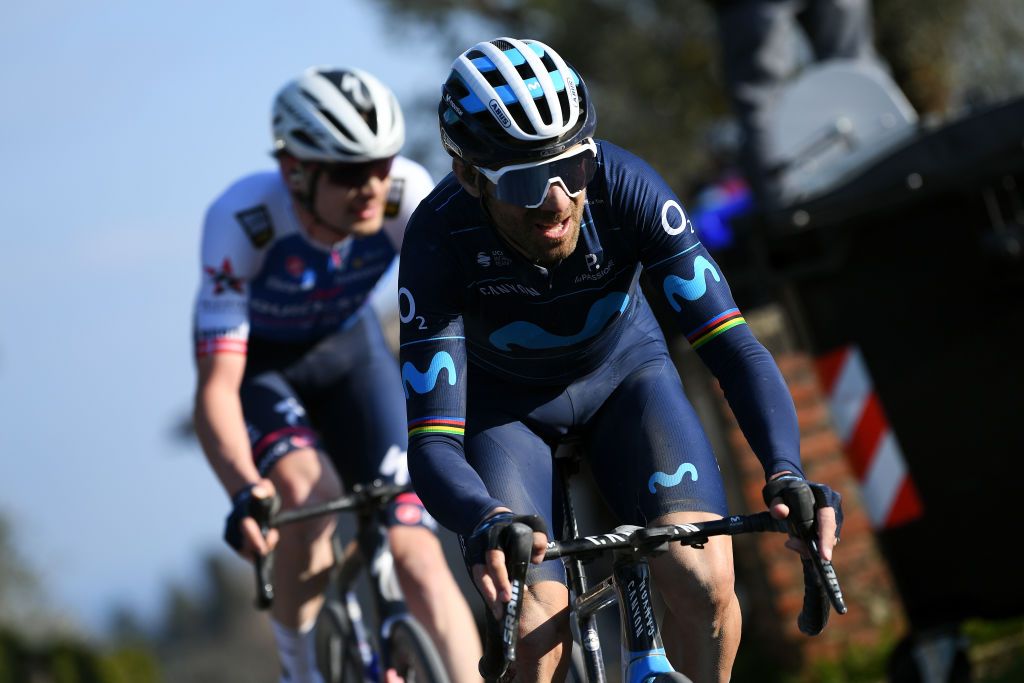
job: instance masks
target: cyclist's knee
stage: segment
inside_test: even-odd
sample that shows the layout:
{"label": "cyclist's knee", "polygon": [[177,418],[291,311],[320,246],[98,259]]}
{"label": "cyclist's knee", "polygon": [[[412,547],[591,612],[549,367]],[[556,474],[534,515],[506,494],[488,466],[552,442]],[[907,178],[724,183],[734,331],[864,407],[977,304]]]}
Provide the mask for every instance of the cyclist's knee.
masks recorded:
{"label": "cyclist's knee", "polygon": [[696,549],[678,545],[671,546],[669,552],[654,559],[652,565],[654,580],[668,607],[675,613],[683,613],[703,618],[712,619],[728,610],[735,599],[735,576],[731,540],[727,537],[710,538],[703,549]]}
{"label": "cyclist's knee", "polygon": [[329,461],[317,450],[310,448],[303,448],[289,453],[276,463],[270,475],[285,508],[327,501],[341,494],[341,485]]}
{"label": "cyclist's knee", "polygon": [[[289,453],[275,464],[270,476],[280,497],[283,509],[288,509],[327,502],[341,495],[341,484],[328,460],[318,450],[305,448]],[[286,536],[300,537],[309,541],[327,534],[334,528],[334,516],[326,515],[291,525],[282,529],[282,539]]]}

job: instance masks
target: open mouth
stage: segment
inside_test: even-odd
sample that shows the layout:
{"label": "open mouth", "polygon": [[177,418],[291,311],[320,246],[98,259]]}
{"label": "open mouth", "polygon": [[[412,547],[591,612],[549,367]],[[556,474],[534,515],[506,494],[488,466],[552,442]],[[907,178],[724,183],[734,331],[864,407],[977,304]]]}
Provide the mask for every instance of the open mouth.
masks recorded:
{"label": "open mouth", "polygon": [[544,237],[553,240],[558,240],[564,237],[568,233],[571,216],[556,222],[534,223],[535,227],[541,232]]}

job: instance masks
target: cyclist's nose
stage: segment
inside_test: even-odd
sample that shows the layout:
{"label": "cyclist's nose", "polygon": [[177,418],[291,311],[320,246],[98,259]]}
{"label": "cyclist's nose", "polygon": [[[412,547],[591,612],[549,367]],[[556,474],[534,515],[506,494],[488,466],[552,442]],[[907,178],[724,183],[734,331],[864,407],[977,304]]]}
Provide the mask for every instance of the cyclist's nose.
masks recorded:
{"label": "cyclist's nose", "polygon": [[567,209],[572,202],[561,182],[554,182],[548,185],[544,201],[537,207],[542,210],[561,213]]}

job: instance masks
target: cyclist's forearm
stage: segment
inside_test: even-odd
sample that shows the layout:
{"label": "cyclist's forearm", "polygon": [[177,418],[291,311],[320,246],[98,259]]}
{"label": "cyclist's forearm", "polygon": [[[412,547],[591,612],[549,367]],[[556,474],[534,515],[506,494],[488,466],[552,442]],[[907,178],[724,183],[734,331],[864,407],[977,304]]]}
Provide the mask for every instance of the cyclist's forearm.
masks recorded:
{"label": "cyclist's forearm", "polygon": [[468,536],[477,524],[496,508],[503,507],[503,503],[490,496],[481,478],[467,461],[460,444],[443,436],[415,437],[410,443],[408,462],[413,485],[428,511],[439,523],[456,533]]}
{"label": "cyclist's forearm", "polygon": [[744,326],[721,344],[710,344],[700,350],[702,358],[715,375],[745,437],[764,468],[766,477],[785,471],[803,475],[800,457],[800,439],[798,422],[792,397],[777,365],[770,353],[753,336]]}
{"label": "cyclist's forearm", "polygon": [[194,419],[196,432],[208,462],[228,494],[232,495],[243,487],[261,478],[252,458],[250,446],[238,394],[214,385],[206,385],[197,392]]}

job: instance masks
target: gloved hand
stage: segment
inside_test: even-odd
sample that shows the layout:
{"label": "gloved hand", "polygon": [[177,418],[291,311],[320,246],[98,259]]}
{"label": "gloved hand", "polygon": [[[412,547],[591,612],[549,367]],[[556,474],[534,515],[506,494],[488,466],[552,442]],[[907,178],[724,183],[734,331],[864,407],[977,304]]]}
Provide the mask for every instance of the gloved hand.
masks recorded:
{"label": "gloved hand", "polygon": [[[840,494],[824,484],[808,481],[797,475],[785,474],[768,482],[762,490],[763,499],[776,518],[785,518],[789,523],[791,534],[797,539],[816,538],[822,559],[831,560],[832,548],[839,540],[843,517]],[[807,551],[804,543],[791,544],[787,542],[787,546],[802,552]]]}
{"label": "gloved hand", "polygon": [[276,529],[271,529],[265,537],[256,521],[252,516],[252,499],[273,497],[275,493],[273,485],[269,480],[262,480],[244,487],[232,495],[232,509],[226,518],[223,536],[226,543],[242,556],[251,559],[258,555],[266,555],[276,544],[278,533]]}

